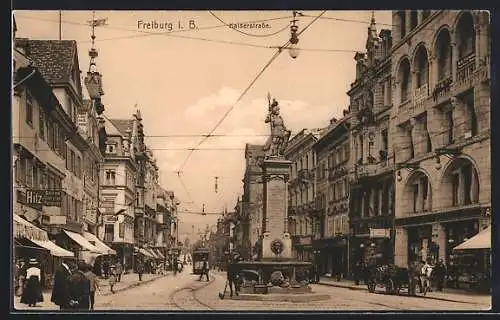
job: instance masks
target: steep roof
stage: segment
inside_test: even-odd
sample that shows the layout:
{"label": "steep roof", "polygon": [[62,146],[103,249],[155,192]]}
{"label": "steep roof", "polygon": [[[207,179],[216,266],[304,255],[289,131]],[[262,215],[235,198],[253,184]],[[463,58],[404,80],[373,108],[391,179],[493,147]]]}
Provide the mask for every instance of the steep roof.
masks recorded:
{"label": "steep roof", "polygon": [[127,129],[128,129],[132,130],[133,122],[133,120],[131,119],[109,119],[122,136],[127,136]]}
{"label": "steep roof", "polygon": [[125,136],[120,131],[114,124],[111,120],[107,118],[103,118],[105,119],[105,129],[108,136]]}
{"label": "steep roof", "polygon": [[70,80],[72,68],[75,61],[75,57],[77,49],[77,44],[75,40],[28,40],[28,56],[33,60],[34,64],[40,71],[48,83],[55,83],[66,82]]}

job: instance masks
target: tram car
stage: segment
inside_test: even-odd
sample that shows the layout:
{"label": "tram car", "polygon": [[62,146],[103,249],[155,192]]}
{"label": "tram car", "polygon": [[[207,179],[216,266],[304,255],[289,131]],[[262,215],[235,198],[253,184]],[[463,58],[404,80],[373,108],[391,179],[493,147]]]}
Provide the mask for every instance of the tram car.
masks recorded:
{"label": "tram car", "polygon": [[195,274],[200,275],[202,270],[204,260],[205,261],[207,262],[207,267],[210,268],[209,264],[208,266],[209,260],[209,250],[206,248],[200,248],[193,251],[192,254],[193,270],[193,274]]}

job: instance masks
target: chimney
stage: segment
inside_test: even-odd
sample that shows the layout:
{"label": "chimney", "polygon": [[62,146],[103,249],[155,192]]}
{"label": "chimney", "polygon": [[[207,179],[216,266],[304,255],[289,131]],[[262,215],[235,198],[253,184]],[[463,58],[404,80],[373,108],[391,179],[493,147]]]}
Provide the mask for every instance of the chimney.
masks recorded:
{"label": "chimney", "polygon": [[335,118],[333,118],[330,120],[330,124],[333,124],[337,122],[337,119]]}

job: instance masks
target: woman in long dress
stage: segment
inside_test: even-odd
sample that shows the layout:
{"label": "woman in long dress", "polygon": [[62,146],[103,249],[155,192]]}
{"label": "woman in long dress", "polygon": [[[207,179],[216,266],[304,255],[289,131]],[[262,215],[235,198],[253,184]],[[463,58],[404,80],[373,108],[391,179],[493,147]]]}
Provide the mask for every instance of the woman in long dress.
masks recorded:
{"label": "woman in long dress", "polygon": [[21,303],[27,304],[31,307],[35,307],[37,302],[43,302],[43,297],[41,283],[41,271],[39,267],[38,261],[35,259],[29,259],[29,267],[26,271],[26,286],[21,297]]}

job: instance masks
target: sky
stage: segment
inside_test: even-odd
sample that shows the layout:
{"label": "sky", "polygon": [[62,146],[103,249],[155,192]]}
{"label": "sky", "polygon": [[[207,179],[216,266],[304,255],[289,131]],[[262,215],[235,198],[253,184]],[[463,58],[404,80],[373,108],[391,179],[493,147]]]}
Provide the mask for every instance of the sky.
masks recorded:
{"label": "sky", "polygon": [[[267,112],[267,93],[278,100],[286,126],[295,134],[304,128],[321,128],[327,126],[331,117],[340,118],[343,110],[348,108],[349,100],[346,93],[355,77],[355,51],[364,51],[368,27],[373,11],[328,11],[299,36],[300,55],[293,60],[284,49],[240,99],[241,95],[277,51],[275,47],[283,45],[290,37],[291,11],[214,11],[213,15],[207,11],[95,11],[95,19],[107,18],[107,24],[96,28],[97,67],[103,75],[105,113],[107,118],[129,119],[138,107],[142,115],[147,145],[151,148],[160,168],[160,182],[167,190],[173,190],[181,202],[181,210],[200,211],[204,203],[206,212],[221,212],[226,206],[231,212],[243,190],[244,156],[245,143],[264,143],[270,130],[264,122]],[[84,77],[88,69],[91,30],[87,21],[92,19],[92,11],[61,11],[61,38],[65,40],[77,40],[80,68]],[[19,37],[34,39],[59,39],[59,11],[14,11]],[[200,215],[180,213],[180,239],[192,235],[193,225],[195,231],[215,222],[219,215]],[[391,28],[391,11],[374,11],[378,31]],[[220,20],[227,24],[268,19],[266,28],[246,28],[232,29],[224,25]],[[299,32],[319,15],[321,11],[303,11],[297,22]],[[234,107],[213,133],[222,136],[208,138],[199,147],[211,150],[197,150],[191,153],[187,149],[196,146],[205,134],[211,132],[233,105]],[[215,177],[218,177],[218,193],[215,192]]]}

